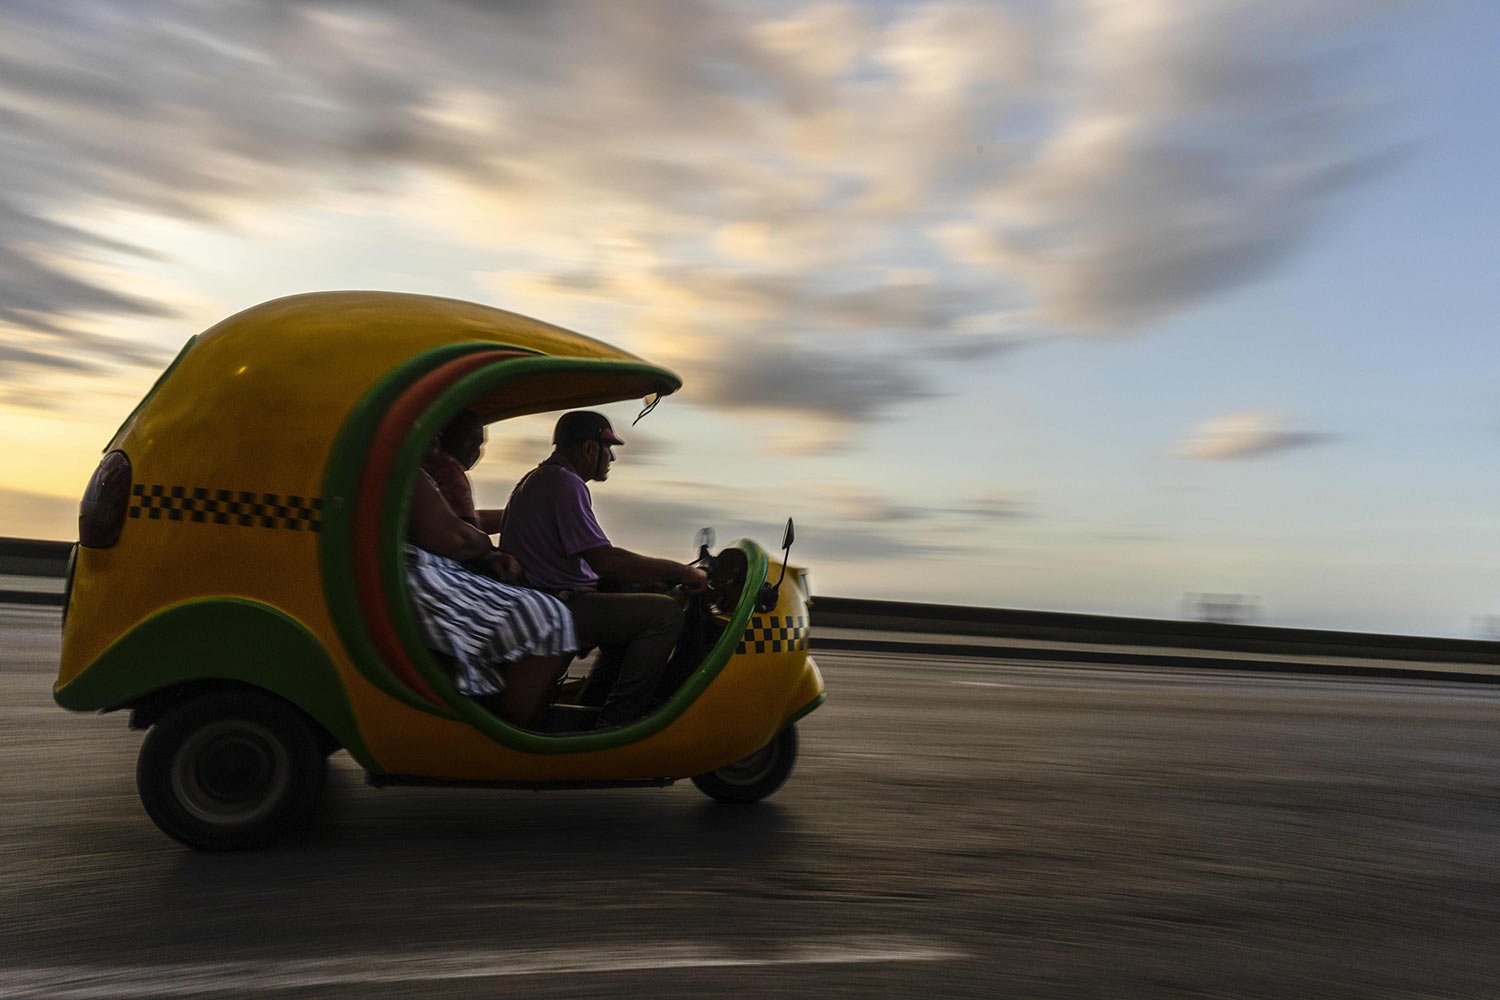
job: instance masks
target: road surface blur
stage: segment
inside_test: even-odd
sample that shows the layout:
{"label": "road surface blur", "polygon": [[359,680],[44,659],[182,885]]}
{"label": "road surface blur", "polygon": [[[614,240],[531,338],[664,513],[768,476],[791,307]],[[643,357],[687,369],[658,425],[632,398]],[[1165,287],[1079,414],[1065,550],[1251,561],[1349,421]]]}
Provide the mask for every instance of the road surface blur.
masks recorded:
{"label": "road surface blur", "polygon": [[56,610],[0,610],[0,997],[260,996],[299,997],[619,996],[1164,997],[1500,997],[1500,740],[1500,687],[933,659],[874,654],[820,653],[830,700],[801,724],[802,758],[786,788],[757,807],[716,806],[685,782],[667,789],[548,793],[369,788],[346,754],[335,755],[320,822],[309,838],[253,854],[208,855],[185,850],[156,831],[136,801],[132,769],[141,738],[121,715],[71,716],[49,701],[58,647]]}

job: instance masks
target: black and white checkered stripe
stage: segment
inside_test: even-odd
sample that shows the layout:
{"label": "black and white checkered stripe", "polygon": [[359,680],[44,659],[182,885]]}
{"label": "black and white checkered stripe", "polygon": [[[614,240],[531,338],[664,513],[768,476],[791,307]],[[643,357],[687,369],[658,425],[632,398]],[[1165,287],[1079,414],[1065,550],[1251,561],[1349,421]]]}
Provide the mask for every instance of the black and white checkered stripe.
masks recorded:
{"label": "black and white checkered stripe", "polygon": [[760,653],[770,652],[774,653],[804,650],[809,646],[810,632],[807,616],[767,616],[753,616],[736,649],[737,653],[755,652]]}
{"label": "black and white checkered stripe", "polygon": [[319,532],[321,527],[322,498],[208,488],[134,483],[129,514],[131,518]]}

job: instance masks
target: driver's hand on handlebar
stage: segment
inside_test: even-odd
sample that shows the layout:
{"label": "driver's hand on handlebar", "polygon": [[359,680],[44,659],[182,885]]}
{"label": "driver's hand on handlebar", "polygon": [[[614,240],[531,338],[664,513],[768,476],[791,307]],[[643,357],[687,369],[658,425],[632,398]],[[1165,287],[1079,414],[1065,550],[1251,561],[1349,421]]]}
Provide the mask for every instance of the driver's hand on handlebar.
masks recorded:
{"label": "driver's hand on handlebar", "polygon": [[701,593],[708,589],[708,576],[703,570],[695,566],[689,565],[683,567],[684,575],[680,582],[689,593]]}

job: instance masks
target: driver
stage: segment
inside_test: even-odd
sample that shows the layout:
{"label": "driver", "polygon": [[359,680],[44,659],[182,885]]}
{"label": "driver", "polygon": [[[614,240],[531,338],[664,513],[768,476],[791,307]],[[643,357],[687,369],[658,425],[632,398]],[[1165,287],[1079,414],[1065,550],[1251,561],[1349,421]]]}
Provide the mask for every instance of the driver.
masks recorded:
{"label": "driver", "polygon": [[683,627],[683,609],[670,595],[656,593],[605,593],[599,591],[600,581],[622,584],[682,584],[692,593],[706,589],[707,575],[695,566],[638,554],[612,545],[594,517],[588,481],[606,481],[614,455],[612,448],[624,444],[601,413],[574,410],[561,416],[554,429],[552,454],[517,483],[505,508],[500,550],[514,556],[524,568],[528,585],[557,595],[571,610],[580,637],[601,647],[603,655],[583,695],[584,703],[603,703],[595,728],[621,727],[644,714]]}

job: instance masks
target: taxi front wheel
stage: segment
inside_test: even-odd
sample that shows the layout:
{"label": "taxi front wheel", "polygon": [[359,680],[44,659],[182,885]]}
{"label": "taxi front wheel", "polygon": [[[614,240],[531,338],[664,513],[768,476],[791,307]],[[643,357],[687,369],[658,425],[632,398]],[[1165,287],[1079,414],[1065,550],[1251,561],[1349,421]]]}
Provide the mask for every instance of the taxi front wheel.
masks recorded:
{"label": "taxi front wheel", "polygon": [[795,725],[784,729],[762,748],[742,759],[711,772],[692,778],[693,783],[704,793],[721,802],[732,803],[747,803],[761,800],[779,789],[791,773],[797,757],[798,741]]}
{"label": "taxi front wheel", "polygon": [[233,850],[259,846],[310,824],[326,771],[325,757],[313,731],[294,707],[273,697],[251,691],[222,691],[198,697],[166,712],[148,733],[138,759],[137,782],[140,798],[149,816],[164,833],[191,847],[210,850]]}

